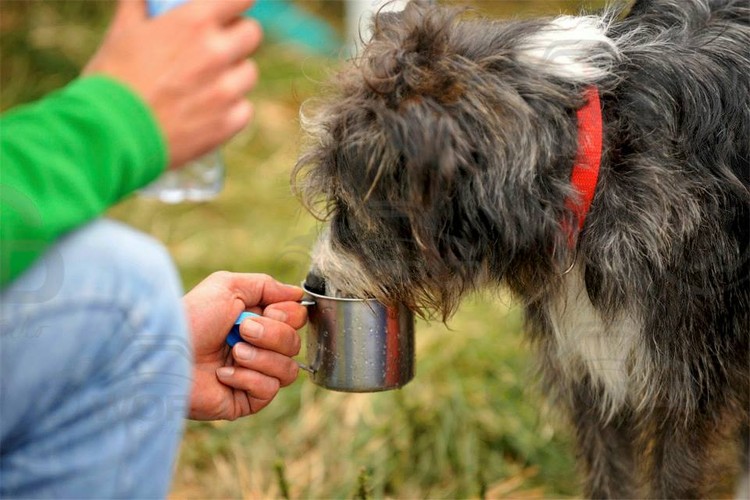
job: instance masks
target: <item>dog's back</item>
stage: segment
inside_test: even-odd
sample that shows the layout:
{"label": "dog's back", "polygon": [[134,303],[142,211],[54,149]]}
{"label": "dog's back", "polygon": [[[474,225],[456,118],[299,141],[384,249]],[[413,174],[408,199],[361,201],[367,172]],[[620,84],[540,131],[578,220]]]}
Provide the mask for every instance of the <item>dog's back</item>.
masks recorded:
{"label": "dog's back", "polygon": [[606,144],[605,162],[596,195],[579,248],[580,267],[565,278],[566,287],[531,319],[554,346],[559,369],[547,373],[559,389],[561,379],[570,383],[562,392],[568,395],[584,454],[593,458],[589,468],[591,495],[630,496],[638,493],[622,479],[638,469],[632,454],[649,457],[645,466],[652,496],[704,496],[711,477],[719,477],[720,451],[742,434],[746,449],[750,415],[750,2],[736,0],[638,1],[630,17],[611,26],[607,35],[617,43],[619,63],[613,68],[614,81],[603,97]]}

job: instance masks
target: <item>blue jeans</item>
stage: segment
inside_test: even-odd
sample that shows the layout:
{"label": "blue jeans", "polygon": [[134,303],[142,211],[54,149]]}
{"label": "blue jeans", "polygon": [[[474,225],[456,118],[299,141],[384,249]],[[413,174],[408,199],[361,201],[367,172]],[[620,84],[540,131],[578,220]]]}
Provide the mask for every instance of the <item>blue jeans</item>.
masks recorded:
{"label": "blue jeans", "polygon": [[191,353],[178,276],[165,249],[148,237],[117,223],[99,220],[69,234],[0,294],[0,497],[110,498],[115,497],[161,498],[167,494],[184,423],[190,387]]}

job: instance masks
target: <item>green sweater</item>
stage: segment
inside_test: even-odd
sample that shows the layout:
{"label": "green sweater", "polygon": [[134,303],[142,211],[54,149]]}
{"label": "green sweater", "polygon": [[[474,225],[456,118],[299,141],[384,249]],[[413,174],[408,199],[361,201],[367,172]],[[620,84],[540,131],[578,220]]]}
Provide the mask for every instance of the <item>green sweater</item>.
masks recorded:
{"label": "green sweater", "polygon": [[5,286],[33,264],[59,237],[97,217],[125,196],[156,178],[165,168],[168,160],[167,147],[154,116],[144,102],[123,84],[101,75],[79,79],[40,101],[13,109],[0,118],[0,288]]}

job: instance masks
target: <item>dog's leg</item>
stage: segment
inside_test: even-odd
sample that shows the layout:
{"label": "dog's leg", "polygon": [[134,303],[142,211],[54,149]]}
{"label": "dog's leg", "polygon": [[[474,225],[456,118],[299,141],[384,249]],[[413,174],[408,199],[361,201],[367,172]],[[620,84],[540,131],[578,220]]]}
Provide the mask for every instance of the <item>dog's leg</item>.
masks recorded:
{"label": "dog's leg", "polygon": [[650,441],[652,448],[650,479],[651,487],[650,498],[677,498],[681,499],[706,498],[717,494],[709,488],[716,487],[724,476],[734,475],[739,472],[737,460],[729,451],[736,450],[737,438],[740,433],[739,424],[730,410],[713,408],[693,413],[687,418],[656,410],[651,418],[652,435]]}
{"label": "dog's leg", "polygon": [[708,430],[705,422],[697,422],[688,428],[684,428],[684,422],[675,423],[673,418],[666,417],[657,427],[653,440],[653,458],[651,482],[651,498],[679,498],[684,499],[705,498],[705,467],[708,454]]}
{"label": "dog's leg", "polygon": [[750,498],[750,427],[746,424],[743,429],[740,436],[740,463],[742,468],[735,495],[735,499],[746,499]]}
{"label": "dog's leg", "polygon": [[589,498],[637,498],[636,475],[633,452],[633,446],[635,439],[635,430],[631,413],[627,408],[623,408],[606,420],[601,412],[600,397],[588,378],[573,388],[573,415],[581,462],[585,468],[585,495]]}

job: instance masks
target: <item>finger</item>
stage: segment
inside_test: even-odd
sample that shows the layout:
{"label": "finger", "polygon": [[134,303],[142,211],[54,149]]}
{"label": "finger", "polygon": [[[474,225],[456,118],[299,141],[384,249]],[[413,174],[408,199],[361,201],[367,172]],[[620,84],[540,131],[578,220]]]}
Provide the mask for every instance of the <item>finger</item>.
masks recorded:
{"label": "finger", "polygon": [[251,397],[263,400],[269,400],[273,399],[280,389],[280,382],[278,379],[264,375],[256,371],[237,366],[233,367],[223,367],[216,370],[217,378],[224,384],[237,390],[245,392]]}
{"label": "finger", "polygon": [[263,37],[262,29],[259,23],[252,19],[243,19],[235,22],[226,29],[221,35],[221,39],[225,46],[231,61],[239,61],[246,58],[256,51],[260,45]]}
{"label": "finger", "polygon": [[262,317],[256,318],[249,318],[243,321],[240,326],[240,335],[247,342],[257,347],[277,352],[286,356],[291,357],[298,354],[301,346],[301,340],[295,329],[285,323]]}
{"label": "finger", "polygon": [[216,96],[213,101],[220,101],[228,103],[233,103],[241,99],[244,100],[244,96],[255,86],[258,80],[258,72],[257,65],[252,60],[243,60],[226,71],[219,77],[216,83]]}
{"label": "finger", "polygon": [[207,9],[211,16],[222,24],[227,24],[234,21],[252,6],[254,2],[253,0],[213,0],[211,1],[194,1],[195,4]]}
{"label": "finger", "polygon": [[[222,109],[222,113],[216,113],[215,119],[210,123],[210,130],[202,134],[196,138],[189,153],[179,158],[171,158],[169,169],[181,168],[188,160],[199,157],[215,149],[217,144],[223,144],[242,130],[251,122],[254,115],[254,107],[244,96],[233,103],[225,103],[221,107],[216,99],[217,93],[215,89],[210,92],[205,92],[194,100],[195,107],[199,107],[198,103],[204,103],[208,106],[213,106],[217,109]],[[245,309],[248,305],[257,305],[245,299],[246,293],[232,285],[237,280],[233,278],[222,278],[222,284],[242,302],[241,309]]]}
{"label": "finger", "polygon": [[307,308],[299,303],[297,302],[291,302],[281,302],[270,305],[264,309],[263,316],[279,321],[284,322],[296,330],[301,328],[307,323]]}
{"label": "finger", "polygon": [[250,102],[243,98],[241,99],[229,109],[226,115],[223,126],[225,127],[225,138],[220,142],[225,142],[245,128],[252,120],[254,113],[254,108]]}
{"label": "finger", "polygon": [[250,407],[250,413],[255,414],[270,404],[272,400],[262,400],[257,398],[249,397],[248,400]]}
{"label": "finger", "polygon": [[297,301],[301,300],[304,294],[302,289],[295,286],[283,284],[277,281],[268,275],[260,274],[234,273],[230,273],[225,275],[230,282],[226,285],[232,290],[244,301],[247,306],[264,305],[268,305],[279,302],[290,301]]}
{"label": "finger", "polygon": [[232,355],[237,365],[277,379],[282,387],[287,386],[296,380],[299,372],[299,368],[297,364],[293,359],[275,352],[259,348],[247,343],[241,342],[236,344],[232,350]]}

